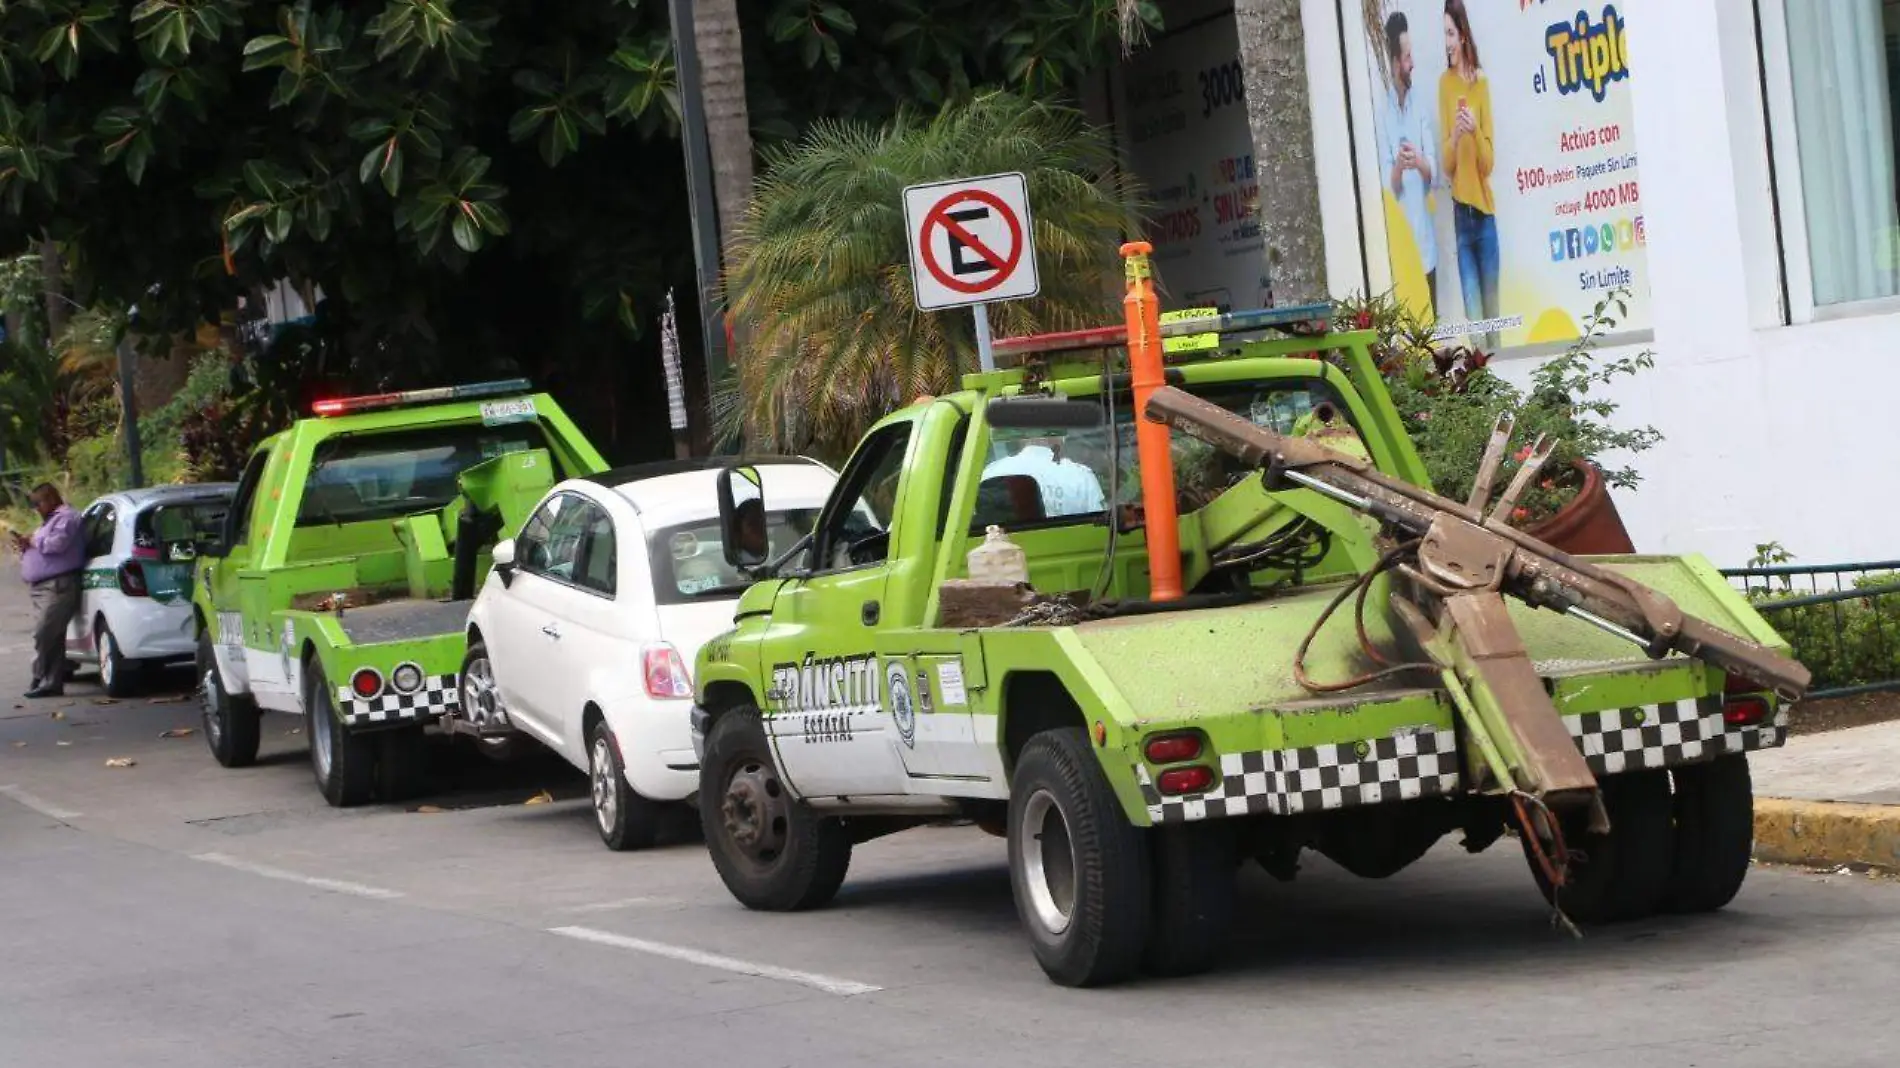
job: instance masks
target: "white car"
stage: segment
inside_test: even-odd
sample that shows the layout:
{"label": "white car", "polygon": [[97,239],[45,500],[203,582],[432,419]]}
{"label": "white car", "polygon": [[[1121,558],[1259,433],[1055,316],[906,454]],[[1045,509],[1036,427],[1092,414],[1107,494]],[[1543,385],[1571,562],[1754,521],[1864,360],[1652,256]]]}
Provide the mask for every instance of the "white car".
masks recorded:
{"label": "white car", "polygon": [[197,650],[191,599],[196,540],[214,536],[228,510],[235,486],[223,483],[167,486],[109,494],[94,501],[81,515],[87,558],[82,575],[81,603],[66,637],[69,659],[98,665],[100,681],[111,697],[133,694],[149,667],[190,661]]}
{"label": "white car", "polygon": [[460,677],[463,713],[478,721],[504,720],[589,774],[598,831],[609,848],[623,850],[651,845],[665,804],[689,800],[699,782],[690,724],[693,690],[688,670],[704,641],[731,627],[735,605],[747,581],[724,561],[716,488],[719,469],[729,463],[749,463],[761,474],[772,510],[765,518],[771,553],[781,555],[807,534],[837,479],[834,471],[811,460],[779,458],[742,461],[726,458],[641,465],[559,483],[538,505],[516,538],[494,547],[494,565],[470,613],[469,647]]}

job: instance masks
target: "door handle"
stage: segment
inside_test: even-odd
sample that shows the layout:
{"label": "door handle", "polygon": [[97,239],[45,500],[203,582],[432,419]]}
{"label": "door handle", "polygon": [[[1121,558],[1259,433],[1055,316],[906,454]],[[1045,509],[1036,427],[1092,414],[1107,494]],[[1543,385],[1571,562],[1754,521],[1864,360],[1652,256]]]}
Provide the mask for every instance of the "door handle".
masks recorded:
{"label": "door handle", "polygon": [[540,628],[542,633],[552,639],[559,640],[561,636],[559,629],[553,622]]}
{"label": "door handle", "polygon": [[875,626],[879,621],[881,614],[880,602],[874,601],[864,602],[861,609],[861,620],[864,626]]}

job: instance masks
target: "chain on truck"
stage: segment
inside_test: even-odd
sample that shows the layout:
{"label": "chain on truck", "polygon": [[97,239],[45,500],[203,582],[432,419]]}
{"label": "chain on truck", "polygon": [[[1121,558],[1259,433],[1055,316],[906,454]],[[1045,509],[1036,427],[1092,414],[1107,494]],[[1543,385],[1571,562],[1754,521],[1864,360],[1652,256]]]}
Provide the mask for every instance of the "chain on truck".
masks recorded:
{"label": "chain on truck", "polygon": [[[730,892],[751,908],[786,911],[822,905],[841,885],[855,844],[923,822],[965,817],[1006,838],[1015,905],[1040,966],[1059,984],[1086,985],[1208,968],[1228,935],[1243,861],[1290,880],[1308,848],[1367,878],[1394,874],[1451,832],[1473,853],[1513,834],[1543,895],[1567,924],[1722,908],[1749,867],[1752,798],[1745,753],[1783,741],[1787,710],[1809,679],[1765,622],[1698,555],[1575,558],[1510,527],[1507,517],[1550,449],[1540,442],[1494,503],[1491,494],[1512,452],[1508,419],[1495,428],[1469,501],[1435,495],[1369,352],[1370,332],[1325,333],[1326,306],[1160,320],[1145,244],[1124,247],[1128,277],[1123,326],[995,343],[1012,364],[884,418],[862,440],[809,538],[777,560],[731,556],[759,578],[740,601],[733,630],[703,647],[696,673],[701,812],[713,861]],[[722,514],[758,492],[743,467],[722,481]],[[1166,338],[1211,336],[1213,348],[1163,356]],[[1008,539],[983,549],[993,526]]]}
{"label": "chain on truck", "polygon": [[518,380],[317,401],[313,415],[261,443],[248,461],[219,537],[199,544],[194,596],[205,737],[215,758],[228,768],[249,765],[258,755],[263,709],[305,715],[313,770],[324,797],[337,806],[408,799],[425,788],[424,730],[434,724],[477,738],[486,752],[500,753],[516,739],[504,711],[478,701],[464,703],[460,682],[469,607],[500,531],[518,529],[541,496],[561,479],[605,470],[605,462],[553,399]]}

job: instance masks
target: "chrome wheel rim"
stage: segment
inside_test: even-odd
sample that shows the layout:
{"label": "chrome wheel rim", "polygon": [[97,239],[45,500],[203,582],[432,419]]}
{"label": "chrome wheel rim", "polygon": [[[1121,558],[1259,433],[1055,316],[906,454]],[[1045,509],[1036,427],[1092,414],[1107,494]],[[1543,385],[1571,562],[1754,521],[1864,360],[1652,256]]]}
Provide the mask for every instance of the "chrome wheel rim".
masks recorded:
{"label": "chrome wheel rim", "polygon": [[789,832],[789,800],[772,767],[764,761],[749,757],[742,760],[729,778],[721,804],[722,830],[745,860],[758,867],[767,867],[775,863],[783,853]]}
{"label": "chrome wheel rim", "polygon": [[461,681],[461,702],[465,715],[479,726],[505,722],[506,718],[494,679],[491,665],[487,657],[475,657],[468,661],[464,668]]}
{"label": "chrome wheel rim", "polygon": [[609,740],[604,731],[592,744],[592,795],[598,823],[603,834],[611,834],[616,826],[618,809],[614,765],[609,748]]}
{"label": "chrome wheel rim", "polygon": [[116,648],[114,640],[110,632],[102,632],[96,650],[99,661],[100,682],[108,689],[113,685],[115,674],[113,665]]}
{"label": "chrome wheel rim", "polygon": [[327,782],[330,776],[332,759],[331,746],[334,725],[328,708],[321,703],[316,703],[309,709],[311,749],[313,763],[320,781]]}
{"label": "chrome wheel rim", "polygon": [[1078,868],[1073,841],[1062,809],[1048,790],[1038,790],[1026,804],[1020,833],[1024,836],[1021,849],[1026,887],[1032,911],[1040,925],[1051,934],[1061,935],[1071,924],[1076,897]]}
{"label": "chrome wheel rim", "polygon": [[203,724],[208,742],[215,749],[221,744],[222,732],[222,719],[219,711],[220,703],[215,670],[207,668],[201,681],[201,700]]}

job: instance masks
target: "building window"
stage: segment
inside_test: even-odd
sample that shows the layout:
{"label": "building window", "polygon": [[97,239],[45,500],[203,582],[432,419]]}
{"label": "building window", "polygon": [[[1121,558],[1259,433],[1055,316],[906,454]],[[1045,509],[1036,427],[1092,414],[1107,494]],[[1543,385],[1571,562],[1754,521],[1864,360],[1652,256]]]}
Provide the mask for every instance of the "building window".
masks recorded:
{"label": "building window", "polygon": [[1820,306],[1900,296],[1900,190],[1896,183],[1895,99],[1900,96],[1900,5],[1888,0],[1784,0],[1796,141],[1805,209],[1814,304]]}

